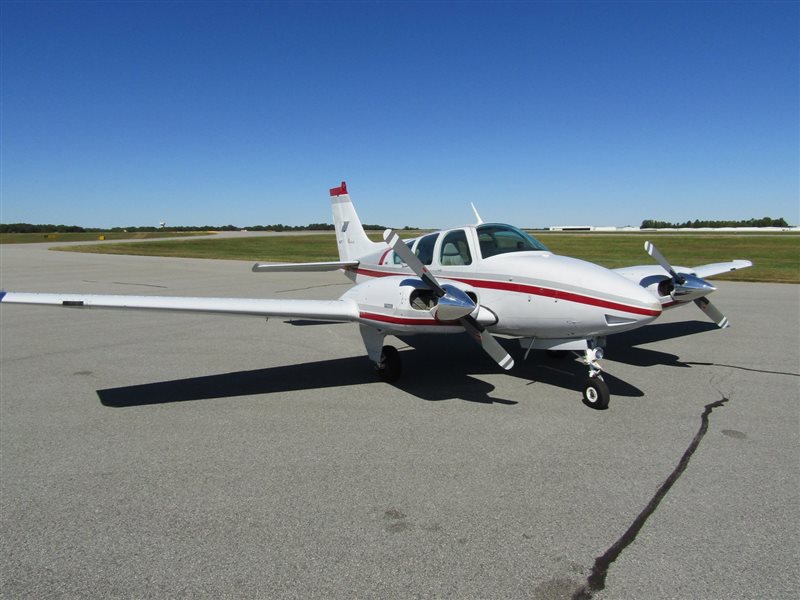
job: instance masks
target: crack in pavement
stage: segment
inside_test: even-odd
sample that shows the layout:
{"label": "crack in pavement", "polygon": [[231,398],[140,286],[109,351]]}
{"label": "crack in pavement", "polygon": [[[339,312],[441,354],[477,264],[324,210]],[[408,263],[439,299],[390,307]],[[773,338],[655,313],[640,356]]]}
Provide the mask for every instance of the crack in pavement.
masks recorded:
{"label": "crack in pavement", "polygon": [[[111,284],[129,286],[137,286],[157,288],[163,288],[165,289],[169,286],[142,283],[128,282],[124,282],[112,281]],[[90,283],[102,283],[96,280],[83,280],[83,282]]]}
{"label": "crack in pavement", "polygon": [[738,366],[705,362],[686,362],[687,365],[712,366],[716,366],[742,370],[752,372],[762,373],[766,374],[783,375],[796,377],[800,377],[800,373],[764,370]]}
{"label": "crack in pavement", "polygon": [[649,502],[619,539],[602,555],[596,558],[590,574],[585,585],[581,586],[572,596],[572,600],[590,600],[596,592],[604,589],[609,568],[626,548],[633,542],[648,519],[655,511],[660,503],[685,470],[691,458],[708,430],[709,422],[709,417],[714,408],[722,407],[729,399],[723,395],[722,399],[705,405],[701,418],[701,424],[696,434],[673,471],[661,485]]}

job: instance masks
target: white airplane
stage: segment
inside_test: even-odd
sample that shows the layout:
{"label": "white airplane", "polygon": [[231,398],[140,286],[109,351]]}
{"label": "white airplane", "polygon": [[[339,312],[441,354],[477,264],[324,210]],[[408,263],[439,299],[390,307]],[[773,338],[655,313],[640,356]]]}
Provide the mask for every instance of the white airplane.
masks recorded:
{"label": "white airplane", "polygon": [[751,266],[751,261],[737,260],[692,268],[672,267],[649,241],[644,248],[660,265],[645,265],[612,270],[582,260],[556,255],[530,235],[508,224],[484,223],[475,209],[477,224],[431,233],[412,240],[402,240],[392,229],[384,232],[385,243],[373,242],[367,237],[349,195],[345,182],[330,191],[338,250],[339,262],[255,264],[253,272],[320,271],[341,270],[356,284],[336,300],[219,298],[0,292],[0,302],[91,308],[142,309],[300,318],[311,320],[358,322],[367,353],[381,378],[389,383],[400,378],[402,367],[397,349],[383,343],[386,335],[469,333],[502,369],[512,369],[514,360],[493,334],[517,338],[527,356],[531,349],[547,350],[559,355],[575,351],[589,370],[583,389],[583,402],[592,408],[607,408],[610,394],[599,364],[608,335],[638,328],[653,322],[667,309],[695,302],[720,328],[728,327],[728,321],[706,297],[716,289],[702,278]]}

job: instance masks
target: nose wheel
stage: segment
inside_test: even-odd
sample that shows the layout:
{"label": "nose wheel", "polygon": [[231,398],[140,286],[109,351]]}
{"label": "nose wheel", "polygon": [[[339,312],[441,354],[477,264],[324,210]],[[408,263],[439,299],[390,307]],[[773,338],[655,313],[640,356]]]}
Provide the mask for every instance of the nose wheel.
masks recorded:
{"label": "nose wheel", "polygon": [[603,410],[608,408],[610,397],[610,393],[607,385],[600,374],[587,379],[583,388],[583,403],[591,408],[598,410]]}

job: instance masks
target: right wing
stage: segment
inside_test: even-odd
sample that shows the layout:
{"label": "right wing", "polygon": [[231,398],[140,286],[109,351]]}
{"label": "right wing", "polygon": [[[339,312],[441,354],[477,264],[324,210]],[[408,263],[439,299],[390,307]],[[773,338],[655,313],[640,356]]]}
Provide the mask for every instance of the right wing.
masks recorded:
{"label": "right wing", "polygon": [[168,311],[182,311],[202,313],[245,315],[268,317],[288,317],[314,320],[359,321],[359,305],[352,299],[330,300],[225,298],[150,296],[75,294],[36,293],[14,292],[0,292],[0,303],[11,303],[41,305],[53,305],[76,308],[138,309]]}

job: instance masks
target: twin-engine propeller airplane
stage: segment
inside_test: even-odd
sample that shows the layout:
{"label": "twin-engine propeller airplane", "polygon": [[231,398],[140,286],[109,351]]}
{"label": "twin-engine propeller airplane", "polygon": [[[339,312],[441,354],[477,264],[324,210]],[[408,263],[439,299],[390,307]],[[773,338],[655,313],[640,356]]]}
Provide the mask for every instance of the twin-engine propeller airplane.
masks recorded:
{"label": "twin-engine propeller airplane", "polygon": [[517,338],[527,355],[531,349],[577,353],[589,370],[583,389],[584,404],[597,409],[607,408],[610,394],[599,363],[607,335],[639,328],[657,319],[663,310],[693,302],[721,328],[728,327],[728,321],[706,297],[716,289],[702,278],[751,266],[745,259],[693,268],[672,267],[649,241],[644,248],[660,264],[610,270],[592,263],[554,254],[532,236],[510,225],[483,222],[475,210],[478,223],[403,240],[391,229],[384,232],[385,243],[373,242],[366,235],[344,183],[340,186],[330,190],[339,262],[255,264],[253,272],[315,271],[342,270],[355,284],[337,300],[302,300],[108,295],[0,292],[0,302],[91,308],[113,308],[185,311],[357,322],[368,354],[381,378],[389,383],[400,378],[402,367],[397,349],[383,343],[387,335],[468,332],[499,366],[507,370],[514,366],[514,360],[493,334]]}

